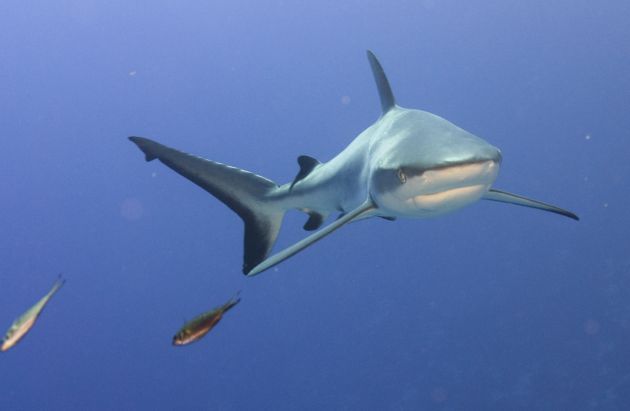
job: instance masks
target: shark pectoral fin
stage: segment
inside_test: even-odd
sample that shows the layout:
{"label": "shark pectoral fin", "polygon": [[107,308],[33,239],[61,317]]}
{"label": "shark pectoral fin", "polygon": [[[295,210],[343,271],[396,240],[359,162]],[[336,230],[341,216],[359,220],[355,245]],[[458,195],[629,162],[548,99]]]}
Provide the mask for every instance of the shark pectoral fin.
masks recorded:
{"label": "shark pectoral fin", "polygon": [[578,216],[572,212],[555,206],[514,194],[494,189],[490,189],[482,198],[486,200],[508,203],[542,210],[562,215],[576,220],[580,220]]}
{"label": "shark pectoral fin", "polygon": [[248,276],[254,276],[276,265],[330,234],[344,225],[373,211],[376,207],[371,200],[368,200],[360,206],[319,231],[316,232],[287,248],[268,258],[247,273]]}

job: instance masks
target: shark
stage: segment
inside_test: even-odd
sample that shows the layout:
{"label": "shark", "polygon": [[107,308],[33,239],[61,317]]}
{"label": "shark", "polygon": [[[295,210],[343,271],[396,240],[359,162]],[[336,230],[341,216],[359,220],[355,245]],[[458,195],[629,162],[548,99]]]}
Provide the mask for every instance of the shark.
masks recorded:
{"label": "shark", "polygon": [[[547,203],[493,188],[502,162],[501,150],[440,116],[425,111],[403,108],[397,104],[385,72],[375,55],[368,49],[367,56],[380,98],[381,116],[363,131],[343,150],[327,162],[321,162],[310,156],[302,155],[297,158],[299,170],[292,181],[280,185],[260,175],[232,166],[202,158],[161,144],[148,138],[133,136],[128,138],[144,153],[146,161],[157,160],[210,193],[234,211],[244,221],[244,249],[242,271],[246,276],[254,276],[278,264],[351,222],[374,217],[392,220],[399,218],[432,218],[456,211],[481,199],[538,209],[579,220],[575,213]],[[300,210],[309,216],[303,228],[314,233],[270,256],[288,210]],[[325,221],[333,214],[338,214],[338,218],[324,227]]]}

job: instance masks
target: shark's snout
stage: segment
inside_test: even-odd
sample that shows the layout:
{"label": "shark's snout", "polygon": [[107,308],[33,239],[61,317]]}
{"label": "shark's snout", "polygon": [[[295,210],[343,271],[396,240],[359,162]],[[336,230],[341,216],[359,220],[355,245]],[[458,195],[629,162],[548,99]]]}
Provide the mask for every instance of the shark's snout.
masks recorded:
{"label": "shark's snout", "polygon": [[400,216],[422,218],[437,216],[459,209],[481,198],[488,190],[497,177],[501,161],[501,152],[497,150],[484,159],[475,159],[471,161],[445,165],[426,169],[422,169],[411,166],[403,166],[396,169],[381,169],[376,172],[371,194],[382,214],[389,216]]}

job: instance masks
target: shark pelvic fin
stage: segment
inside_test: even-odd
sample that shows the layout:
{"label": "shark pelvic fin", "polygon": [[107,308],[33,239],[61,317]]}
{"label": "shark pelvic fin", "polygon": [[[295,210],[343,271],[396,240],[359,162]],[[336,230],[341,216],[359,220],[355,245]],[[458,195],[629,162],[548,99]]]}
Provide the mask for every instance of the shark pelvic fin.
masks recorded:
{"label": "shark pelvic fin", "polygon": [[179,151],[142,137],[128,137],[144,152],[147,162],[157,158],[164,164],[210,193],[239,215],[245,225],[243,273],[247,274],[251,269],[265,259],[276,240],[284,215],[284,210],[274,207],[273,203],[266,200],[267,194],[277,188],[277,184],[270,180],[250,172],[241,169],[205,159]]}
{"label": "shark pelvic fin", "polygon": [[324,228],[316,232],[287,248],[271,256],[253,268],[247,275],[252,276],[256,275],[276,265],[311,245],[335,231],[344,225],[354,220],[364,217],[377,208],[370,198],[360,206],[330,224]]}
{"label": "shark pelvic fin", "polygon": [[303,227],[304,230],[311,231],[316,230],[321,227],[326,217],[322,214],[313,211],[309,211],[308,214],[309,214],[309,218]]}
{"label": "shark pelvic fin", "polygon": [[381,65],[375,55],[368,49],[367,54],[371,68],[377,87],[381,103],[383,115],[396,106],[395,99],[388,80]]}
{"label": "shark pelvic fin", "polygon": [[483,199],[500,202],[518,205],[542,210],[562,215],[576,220],[580,220],[578,216],[572,212],[552,205],[518,195],[494,189],[490,189],[483,197]]}
{"label": "shark pelvic fin", "polygon": [[321,164],[319,161],[312,157],[304,155],[300,155],[297,160],[300,167],[300,169],[298,173],[291,184],[289,190],[290,191],[292,190],[294,185],[299,181],[303,179],[313,171],[317,166]]}

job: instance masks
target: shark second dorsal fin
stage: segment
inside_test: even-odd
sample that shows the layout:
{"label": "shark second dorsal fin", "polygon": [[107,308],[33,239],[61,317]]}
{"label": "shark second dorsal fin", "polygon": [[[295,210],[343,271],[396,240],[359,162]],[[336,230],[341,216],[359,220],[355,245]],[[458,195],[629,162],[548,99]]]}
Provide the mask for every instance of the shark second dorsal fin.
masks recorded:
{"label": "shark second dorsal fin", "polygon": [[383,115],[396,106],[395,99],[391,89],[390,85],[382,67],[375,55],[368,49],[367,55],[377,87],[381,103]]}
{"label": "shark second dorsal fin", "polygon": [[300,169],[298,173],[291,184],[289,190],[291,191],[293,187],[296,183],[304,178],[314,170],[320,163],[319,161],[312,157],[304,155],[300,155],[297,160],[300,167]]}

